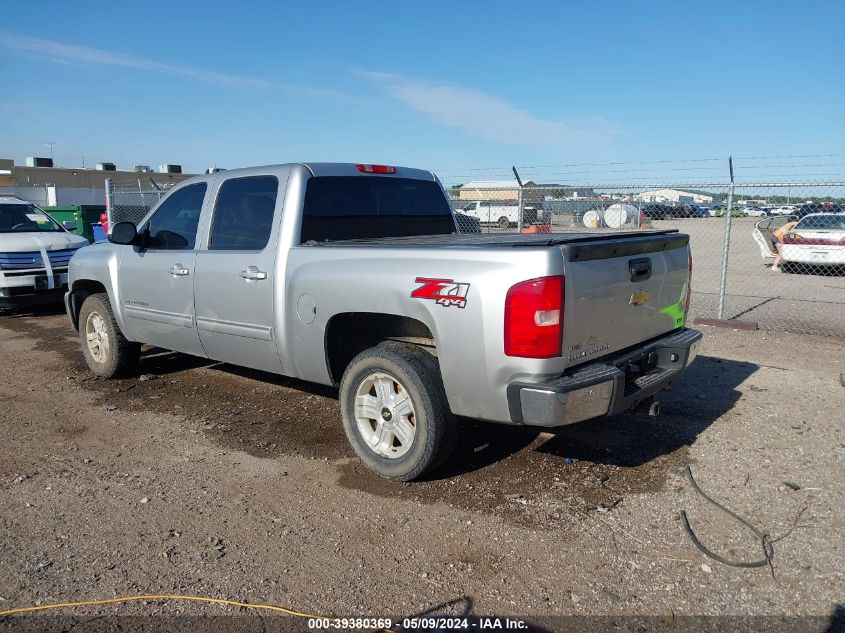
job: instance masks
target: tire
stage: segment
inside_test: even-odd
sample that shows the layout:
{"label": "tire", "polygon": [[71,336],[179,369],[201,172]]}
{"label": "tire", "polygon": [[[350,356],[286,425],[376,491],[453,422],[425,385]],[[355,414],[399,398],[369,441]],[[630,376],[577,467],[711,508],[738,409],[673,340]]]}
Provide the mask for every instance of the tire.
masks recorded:
{"label": "tire", "polygon": [[[438,467],[449,457],[457,442],[457,422],[449,409],[437,359],[417,346],[394,342],[384,342],[361,353],[352,360],[344,373],[340,387],[340,399],[344,429],[354,451],[368,467],[383,477],[399,481],[411,481]],[[370,408],[371,416],[366,416],[366,407]]]}
{"label": "tire", "polygon": [[508,228],[512,225],[506,216],[503,216],[498,219],[497,223],[500,228]]}
{"label": "tire", "polygon": [[[79,335],[84,357],[89,368],[96,375],[107,378],[117,378],[129,375],[137,370],[141,345],[127,340],[118,327],[106,293],[90,294],[83,302],[79,317]],[[97,337],[89,343],[89,336]]]}

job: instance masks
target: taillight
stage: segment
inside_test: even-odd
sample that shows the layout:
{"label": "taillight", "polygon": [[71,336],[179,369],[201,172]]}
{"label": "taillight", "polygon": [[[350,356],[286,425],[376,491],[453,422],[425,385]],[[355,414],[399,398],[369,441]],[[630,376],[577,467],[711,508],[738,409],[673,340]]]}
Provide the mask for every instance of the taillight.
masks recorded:
{"label": "taillight", "polygon": [[550,276],[528,280],[512,286],[507,293],[505,303],[504,328],[504,351],[507,356],[531,358],[548,358],[560,356],[562,349],[563,314],[564,304],[564,276]]}
{"label": "taillight", "polygon": [[838,239],[828,238],[813,238],[803,237],[795,233],[787,233],[783,235],[782,244],[809,245],[844,246],[845,244],[845,238]]}
{"label": "taillight", "polygon": [[686,324],[686,320],[689,314],[691,299],[691,285],[693,270],[693,259],[690,251],[689,256],[689,267],[688,278],[687,291],[685,300],[684,319],[684,324]]}
{"label": "taillight", "polygon": [[358,171],[363,173],[386,174],[396,174],[396,167],[392,166],[382,165],[358,164],[356,167]]}

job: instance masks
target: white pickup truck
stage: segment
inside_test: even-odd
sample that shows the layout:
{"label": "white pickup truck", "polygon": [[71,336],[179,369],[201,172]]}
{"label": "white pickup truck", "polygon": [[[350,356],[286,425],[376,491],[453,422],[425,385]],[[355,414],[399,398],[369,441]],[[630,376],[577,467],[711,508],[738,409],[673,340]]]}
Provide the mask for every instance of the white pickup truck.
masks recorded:
{"label": "white pickup truck", "polygon": [[[498,205],[488,201],[473,201],[457,209],[459,213],[478,219],[483,225],[491,225],[495,224],[502,228],[515,227],[519,225],[520,215],[519,205]],[[547,223],[550,216],[535,204],[523,205],[522,215],[523,219],[522,225],[526,226],[540,222]]]}
{"label": "white pickup truck", "polygon": [[108,378],[135,372],[142,343],[338,387],[344,427],[353,449],[368,466],[385,477],[404,481],[418,477],[446,459],[455,443],[457,415],[509,424],[555,427],[622,412],[651,402],[657,392],[679,378],[697,354],[701,333],[685,328],[692,265],[687,235],[672,231],[514,235],[458,234],[453,212],[439,180],[428,171],[394,166],[310,163],[238,169],[194,177],[178,184],[139,224],[114,224],[109,242],[88,246],[71,259],[66,308],[90,369]]}

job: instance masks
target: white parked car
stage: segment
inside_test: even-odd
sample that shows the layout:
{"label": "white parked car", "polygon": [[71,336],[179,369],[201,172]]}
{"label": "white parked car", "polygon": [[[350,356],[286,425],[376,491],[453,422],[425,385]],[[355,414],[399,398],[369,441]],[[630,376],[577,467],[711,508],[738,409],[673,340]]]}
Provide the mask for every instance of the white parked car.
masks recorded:
{"label": "white parked car", "polygon": [[[67,287],[69,260],[78,249],[89,243],[85,238],[71,233],[35,205],[14,196],[0,196],[0,310],[54,303],[61,304]],[[76,229],[70,222],[66,229]]]}
{"label": "white parked car", "polygon": [[789,270],[795,264],[800,264],[816,266],[821,265],[845,266],[845,212],[837,213],[814,213],[804,216],[789,232],[784,235],[781,251],[784,262],[784,271]]}

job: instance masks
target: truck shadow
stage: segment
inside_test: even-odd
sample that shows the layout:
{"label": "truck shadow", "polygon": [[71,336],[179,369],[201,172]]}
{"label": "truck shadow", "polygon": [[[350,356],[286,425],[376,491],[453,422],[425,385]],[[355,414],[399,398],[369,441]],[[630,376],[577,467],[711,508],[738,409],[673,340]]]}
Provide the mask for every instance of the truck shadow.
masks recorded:
{"label": "truck shadow", "polygon": [[462,438],[454,454],[440,469],[412,485],[383,480],[355,459],[339,467],[341,486],[392,499],[412,499],[425,503],[447,503],[462,510],[497,516],[498,520],[525,526],[561,526],[562,517],[615,507],[628,495],[662,491],[668,479],[681,473],[690,460],[689,447],[705,429],[731,410],[742,395],[739,386],[759,368],[754,364],[704,356],[698,358],[678,384],[659,395],[664,411],[657,419],[636,411],[611,418],[589,421],[548,432],[542,429],[491,424],[474,420],[463,420]]}
{"label": "truck shadow", "polygon": [[509,457],[533,444],[533,451],[558,458],[565,464],[580,461],[623,467],[637,467],[689,445],[710,425],[733,407],[742,394],[737,387],[758,369],[755,364],[700,355],[678,383],[657,396],[662,404],[662,414],[654,419],[645,412],[631,412],[610,418],[594,420],[554,429],[542,429],[488,424],[470,420],[464,420],[462,441],[453,458],[434,477],[447,478],[487,467]]}
{"label": "truck shadow", "polygon": [[145,347],[142,350],[139,366],[138,373],[142,375],[147,374],[154,374],[158,376],[164,376],[202,367],[212,367],[219,364],[212,360],[171,351],[156,347]]}
{"label": "truck shadow", "polygon": [[165,376],[203,367],[212,369],[221,373],[297,390],[306,393],[336,400],[338,396],[337,388],[307,382],[297,379],[229,364],[209,359],[192,356],[155,347],[145,347],[142,352],[139,374],[150,373],[159,376]]}

